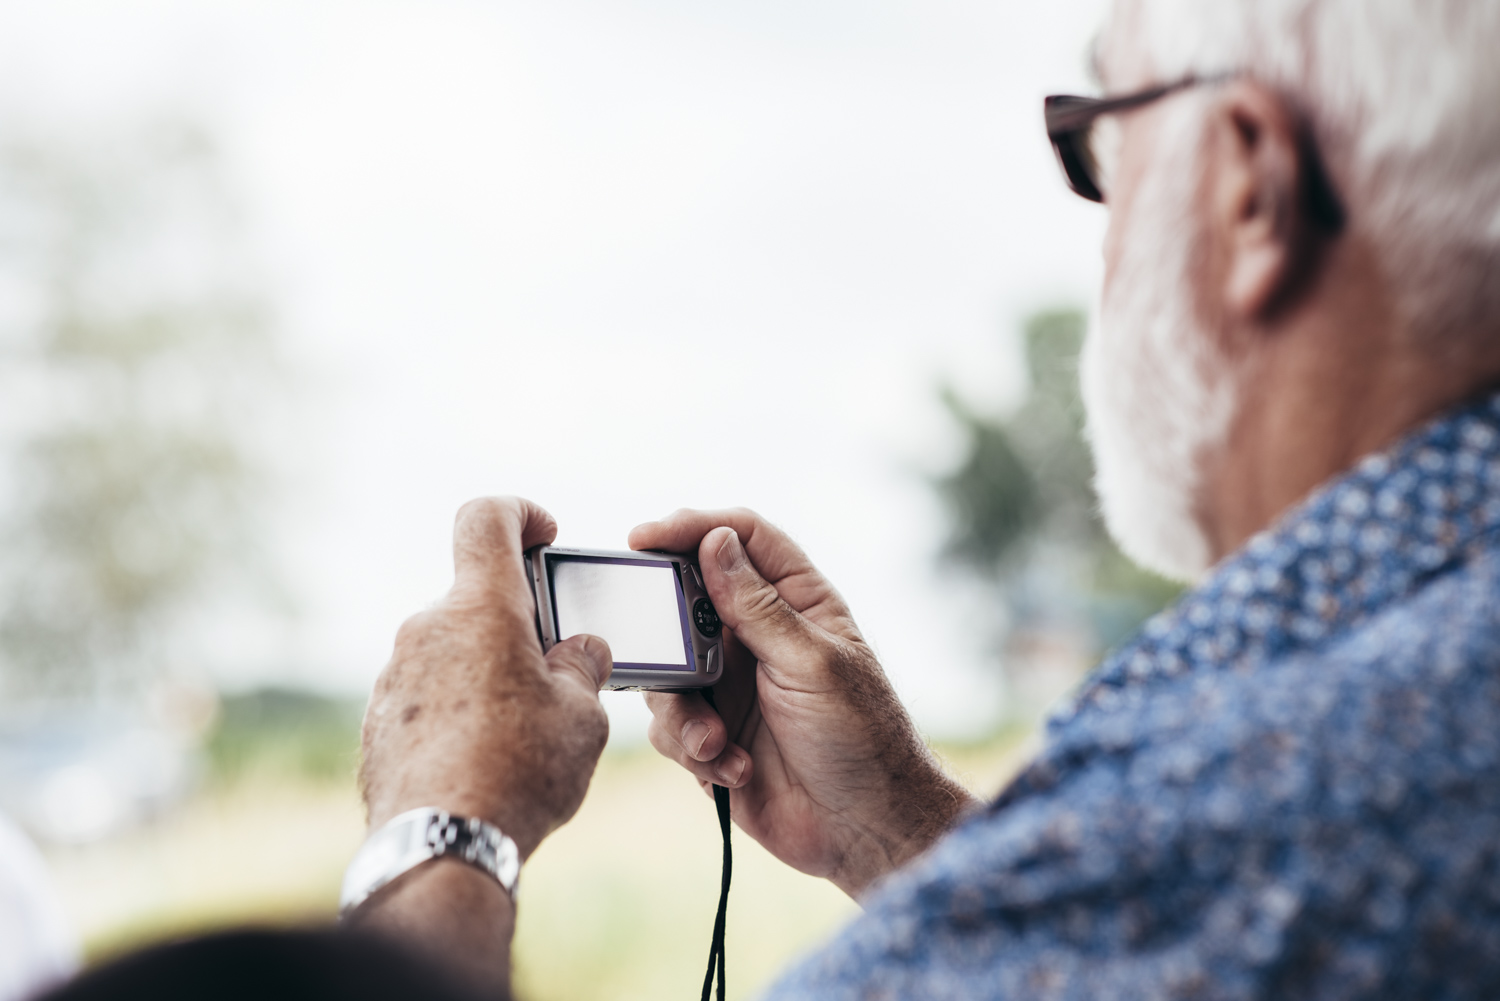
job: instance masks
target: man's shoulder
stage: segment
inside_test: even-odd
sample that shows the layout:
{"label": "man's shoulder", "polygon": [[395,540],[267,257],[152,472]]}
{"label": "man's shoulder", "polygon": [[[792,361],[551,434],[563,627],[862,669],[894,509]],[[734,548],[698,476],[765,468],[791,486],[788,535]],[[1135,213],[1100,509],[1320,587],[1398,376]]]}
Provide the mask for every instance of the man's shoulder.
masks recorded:
{"label": "man's shoulder", "polygon": [[[1068,983],[1080,998],[1106,982],[1115,996],[1340,996],[1341,970],[1377,955],[1385,966],[1369,974],[1400,996],[1429,996],[1455,984],[1491,983],[1498,973],[1489,947],[1500,938],[1500,888],[1489,861],[1500,836],[1500,629],[1494,610],[1500,591],[1500,558],[1480,552],[1315,647],[1253,665],[1229,665],[1122,688],[1112,698],[1091,700],[990,810],[972,819],[868,901],[867,916],[792,979],[786,996],[854,997],[879,982],[894,995],[1025,997],[1039,983]],[[1426,945],[1443,940],[1445,964],[1434,968]]]}
{"label": "man's shoulder", "polygon": [[[1065,714],[1065,722],[1054,728],[1038,763],[1044,785],[1083,763],[1102,757],[1128,759],[1164,748],[1198,747],[1203,753],[1235,753],[1272,736],[1295,737],[1303,752],[1341,748],[1352,736],[1387,735],[1394,718],[1376,708],[1392,709],[1392,699],[1436,711],[1489,714],[1500,729],[1500,547],[1479,546],[1369,616],[1357,618],[1317,643],[1296,647],[1265,659],[1221,661],[1177,674],[1101,686],[1089,693],[1084,708]],[[1396,743],[1406,745],[1417,739],[1446,740],[1442,730],[1406,731]]]}
{"label": "man's shoulder", "polygon": [[[1430,862],[1433,894],[1454,905],[1464,890],[1446,876],[1483,856],[1500,835],[1500,571],[1500,550],[1479,547],[1398,599],[1318,644],[1259,664],[1230,664],[1119,692],[1080,715],[1074,738],[1050,744],[1007,796],[936,856],[926,878],[955,889],[982,871],[1022,873],[1044,897],[1131,883],[1157,888],[1145,896],[1157,906],[1190,898],[1248,899],[1249,887],[1279,887],[1298,897],[1368,905],[1376,872],[1419,877]],[[1426,856],[1432,851],[1447,857],[1441,866]]]}
{"label": "man's shoulder", "polygon": [[1292,652],[1246,671],[1227,670],[1221,680],[1222,698],[1208,702],[1199,730],[1213,729],[1231,716],[1243,717],[1247,728],[1238,744],[1282,733],[1294,736],[1313,762],[1331,768],[1355,761],[1388,775],[1411,774],[1415,781],[1439,780],[1457,767],[1487,770],[1500,764],[1500,559],[1500,549],[1477,547],[1463,559],[1428,578],[1406,594],[1328,638],[1325,643]]}
{"label": "man's shoulder", "polygon": [[1356,622],[1332,638],[1325,648],[1287,659],[1296,664],[1323,661],[1337,669],[1357,671],[1371,680],[1389,679],[1392,683],[1420,682],[1445,687],[1443,683],[1466,668],[1482,671],[1496,665],[1500,644],[1500,539],[1484,538],[1452,564],[1435,573],[1367,618]]}

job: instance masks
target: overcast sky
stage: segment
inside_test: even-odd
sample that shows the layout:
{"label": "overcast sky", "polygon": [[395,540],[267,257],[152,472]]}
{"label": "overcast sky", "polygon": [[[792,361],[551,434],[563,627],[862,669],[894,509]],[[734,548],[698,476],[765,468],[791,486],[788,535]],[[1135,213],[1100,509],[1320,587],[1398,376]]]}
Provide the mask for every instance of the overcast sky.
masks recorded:
{"label": "overcast sky", "polygon": [[[972,732],[994,718],[996,698],[973,605],[933,562],[943,521],[922,476],[952,460],[956,443],[934,394],[945,377],[985,406],[1002,406],[1022,385],[1012,330],[1030,308],[1092,299],[1105,215],[1064,191],[1041,128],[1040,99],[1048,91],[1087,91],[1083,53],[1100,17],[1101,0],[552,0],[525,3],[448,0],[8,0],[0,5],[0,116],[87,128],[165,112],[198,117],[218,134],[279,307],[281,341],[312,398],[299,433],[284,443],[288,482],[275,541],[303,616],[288,650],[219,668],[231,685],[276,678],[363,691],[385,660],[396,625],[447,587],[452,512],[474,494],[522,493],[559,517],[562,544],[621,547],[631,525],[681,506],[751,505],[793,533],[846,595],[922,725],[937,736]],[[608,696],[621,736],[640,734],[639,695]]]}

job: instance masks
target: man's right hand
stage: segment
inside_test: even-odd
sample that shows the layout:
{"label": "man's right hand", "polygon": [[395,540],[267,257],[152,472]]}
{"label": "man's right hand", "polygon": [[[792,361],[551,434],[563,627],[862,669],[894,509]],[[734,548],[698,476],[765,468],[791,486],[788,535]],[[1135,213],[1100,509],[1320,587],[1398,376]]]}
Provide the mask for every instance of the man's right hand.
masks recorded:
{"label": "man's right hand", "polygon": [[922,741],[838,593],[786,535],[749,510],[711,512],[684,510],[631,531],[631,548],[698,553],[705,585],[727,630],[725,679],[714,689],[718,712],[700,695],[647,694],[653,747],[691,771],[706,790],[714,783],[731,789],[731,814],[737,825],[781,860],[806,873],[826,877],[852,896],[922,851],[949,829],[975,798],[945,775]]}

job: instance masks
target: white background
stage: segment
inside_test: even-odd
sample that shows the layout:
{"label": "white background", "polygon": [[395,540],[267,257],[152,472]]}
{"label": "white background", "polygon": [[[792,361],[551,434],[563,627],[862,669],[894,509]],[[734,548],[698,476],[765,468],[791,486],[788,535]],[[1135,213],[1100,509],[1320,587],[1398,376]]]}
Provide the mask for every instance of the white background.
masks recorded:
{"label": "white background", "polygon": [[[1029,308],[1090,301],[1104,213],[1065,193],[1041,127],[1041,96],[1089,87],[1082,68],[1101,0],[548,0],[539,3],[444,0],[10,0],[0,5],[0,121],[81,130],[165,111],[199,117],[217,130],[279,303],[282,343],[303,384],[302,426],[279,445],[287,482],[274,541],[302,614],[293,636],[269,651],[238,642],[213,669],[231,686],[276,679],[360,692],[383,663],[399,620],[440,594],[449,580],[448,533],[454,509],[473,494],[524,493],[555,512],[564,545],[621,548],[631,525],[681,506],[751,505],[789,530],[842,589],[922,725],[937,736],[978,732],[994,719],[997,695],[983,649],[986,611],[935,565],[943,520],[923,477],[953,460],[956,443],[934,394],[944,378],[987,406],[1002,406],[1024,384],[1010,331]],[[609,696],[619,737],[640,737],[638,695]]]}

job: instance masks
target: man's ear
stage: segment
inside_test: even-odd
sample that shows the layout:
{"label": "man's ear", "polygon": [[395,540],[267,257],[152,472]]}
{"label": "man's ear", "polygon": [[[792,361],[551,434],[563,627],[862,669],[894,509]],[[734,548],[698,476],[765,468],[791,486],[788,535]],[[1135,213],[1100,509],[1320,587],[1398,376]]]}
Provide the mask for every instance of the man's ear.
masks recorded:
{"label": "man's ear", "polygon": [[1298,119],[1276,93],[1255,81],[1239,80],[1227,84],[1212,113],[1208,193],[1212,227],[1222,252],[1221,291],[1224,309],[1230,318],[1253,322],[1266,319],[1297,293],[1306,278],[1321,233],[1308,217],[1307,188],[1309,172],[1318,169],[1309,160]]}

